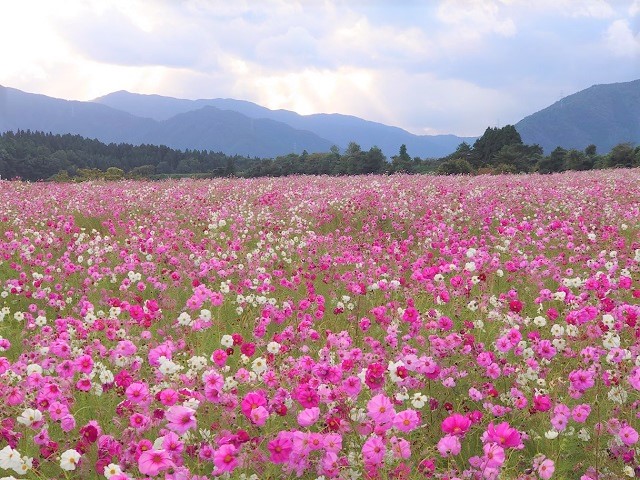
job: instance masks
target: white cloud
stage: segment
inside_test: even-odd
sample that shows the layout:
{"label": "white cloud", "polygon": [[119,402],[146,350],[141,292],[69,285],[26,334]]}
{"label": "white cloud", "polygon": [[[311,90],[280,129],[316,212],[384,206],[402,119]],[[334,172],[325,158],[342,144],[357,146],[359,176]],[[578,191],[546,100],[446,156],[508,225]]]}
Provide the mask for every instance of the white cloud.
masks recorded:
{"label": "white cloud", "polygon": [[620,57],[636,57],[640,55],[640,34],[633,32],[627,20],[620,19],[613,22],[609,27],[605,36],[606,43],[611,52]]}
{"label": "white cloud", "polygon": [[[63,98],[89,99],[120,89],[190,98],[232,97],[253,101],[271,108],[287,108],[301,113],[340,112],[403,127],[414,132],[480,134],[486,126],[513,122],[555,100],[561,89],[567,94],[596,83],[629,80],[638,74],[633,62],[618,60],[639,55],[637,24],[640,0],[629,2],[587,0],[457,0],[395,2],[391,0],[142,0],[28,0],[2,1],[0,20],[0,84]],[[572,74],[577,65],[590,65],[588,73]]]}
{"label": "white cloud", "polygon": [[615,14],[615,10],[610,3],[604,0],[537,0],[533,2],[530,0],[502,0],[502,3],[507,4],[514,9],[518,9],[525,15],[552,14],[575,18],[584,17],[589,17],[599,19],[612,18]]}
{"label": "white cloud", "polygon": [[457,34],[473,38],[480,38],[488,33],[492,33],[507,37],[513,36],[517,31],[516,25],[512,19],[503,15],[501,9],[501,2],[496,2],[481,0],[445,0],[440,6],[438,10],[438,18],[443,22],[455,28]]}

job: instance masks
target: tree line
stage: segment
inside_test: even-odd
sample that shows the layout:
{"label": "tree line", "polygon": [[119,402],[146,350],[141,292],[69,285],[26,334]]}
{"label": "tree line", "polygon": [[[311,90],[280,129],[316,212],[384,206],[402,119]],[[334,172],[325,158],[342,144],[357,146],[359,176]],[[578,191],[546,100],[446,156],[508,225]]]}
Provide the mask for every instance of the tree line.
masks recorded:
{"label": "tree line", "polygon": [[274,158],[252,158],[215,152],[194,150],[177,150],[164,146],[105,143],[70,134],[64,135],[20,130],[0,135],[0,178],[18,178],[29,180],[81,181],[91,179],[149,178],[158,179],[170,177],[191,176],[208,178],[236,176],[240,177],[283,176],[297,174],[320,175],[349,175],[405,173],[464,174],[540,172],[552,173],[561,171],[640,166],[640,148],[627,143],[616,145],[608,154],[600,155],[593,144],[582,150],[557,148],[545,157],[539,145],[525,145],[515,127],[508,125],[502,128],[490,127],[471,145],[463,143],[451,154],[441,158],[422,158],[410,156],[405,145],[400,146],[398,154],[388,159],[377,146],[364,151],[357,143],[351,142],[343,152],[335,146],[325,153],[294,153]]}

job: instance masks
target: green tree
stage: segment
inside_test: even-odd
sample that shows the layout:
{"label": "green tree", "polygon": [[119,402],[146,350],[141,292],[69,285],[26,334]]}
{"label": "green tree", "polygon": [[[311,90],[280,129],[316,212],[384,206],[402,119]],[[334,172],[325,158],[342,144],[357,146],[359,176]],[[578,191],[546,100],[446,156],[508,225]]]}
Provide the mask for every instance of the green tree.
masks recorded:
{"label": "green tree", "polygon": [[533,170],[536,164],[542,157],[542,148],[538,145],[531,146],[519,143],[506,145],[494,156],[493,163],[497,165],[503,165],[503,170],[505,165],[510,167],[507,171],[516,173],[521,172],[529,172]]}
{"label": "green tree", "polygon": [[372,146],[369,151],[365,154],[361,171],[360,173],[367,174],[377,173],[381,173],[384,169],[386,164],[386,158],[382,152],[377,146]]}
{"label": "green tree", "polygon": [[391,172],[402,172],[407,173],[414,172],[414,163],[411,158],[407,152],[407,148],[405,144],[401,144],[398,155],[392,157],[391,168]]}
{"label": "green tree", "polygon": [[449,175],[470,174],[474,172],[473,166],[466,160],[460,158],[454,159],[447,160],[440,164],[436,170],[437,174],[444,175]]}
{"label": "green tree", "polygon": [[571,149],[565,154],[564,163],[564,170],[572,170],[577,171],[588,170],[593,167],[592,156],[587,155],[581,151],[575,149]]}
{"label": "green tree", "polygon": [[613,147],[608,156],[605,164],[609,167],[630,167],[634,166],[636,153],[633,147],[630,143],[622,143]]}
{"label": "green tree", "polygon": [[567,152],[563,147],[558,147],[552,151],[550,155],[541,159],[538,163],[536,167],[538,172],[545,174],[557,172],[560,172],[564,170],[565,158]]}
{"label": "green tree", "polygon": [[495,156],[504,146],[523,143],[520,135],[513,125],[507,125],[501,128],[493,127],[488,127],[482,136],[475,141],[469,159],[470,163],[476,168],[491,165],[494,161]]}

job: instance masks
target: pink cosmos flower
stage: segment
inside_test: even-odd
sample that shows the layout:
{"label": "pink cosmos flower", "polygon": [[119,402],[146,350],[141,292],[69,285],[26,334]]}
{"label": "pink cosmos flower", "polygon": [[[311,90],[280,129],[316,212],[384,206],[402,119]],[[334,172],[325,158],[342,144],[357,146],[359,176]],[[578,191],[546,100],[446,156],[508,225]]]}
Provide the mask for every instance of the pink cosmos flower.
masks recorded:
{"label": "pink cosmos flower", "polygon": [[263,426],[268,418],[269,414],[268,410],[263,406],[259,406],[259,407],[252,409],[249,417],[252,423],[257,426]]}
{"label": "pink cosmos flower", "polygon": [[587,404],[582,404],[574,407],[571,413],[573,420],[579,423],[584,423],[587,419],[591,411],[591,407]]}
{"label": "pink cosmos flower", "polygon": [[309,433],[297,430],[292,433],[293,452],[298,455],[305,456],[310,452],[309,437]]}
{"label": "pink cosmos flower", "polygon": [[347,378],[342,382],[342,387],[346,394],[353,398],[357,397],[360,392],[362,387],[361,382],[359,378],[355,376],[351,376]]}
{"label": "pink cosmos flower", "polygon": [[143,403],[148,399],[149,395],[149,391],[148,387],[146,383],[140,382],[134,382],[127,387],[125,394],[128,400],[135,404]]}
{"label": "pink cosmos flower", "polygon": [[487,468],[493,468],[500,467],[504,463],[505,459],[505,454],[503,448],[494,442],[485,444],[483,448],[484,455],[483,459]]}
{"label": "pink cosmos flower", "polygon": [[267,405],[267,401],[264,392],[260,390],[250,392],[245,396],[241,403],[241,410],[244,415],[250,418],[251,411],[261,406],[264,407]]}
{"label": "pink cosmos flower", "polygon": [[172,467],[173,463],[168,452],[161,450],[150,449],[141,454],[138,460],[138,468],[143,475],[154,476],[160,472],[168,469]]}
{"label": "pink cosmos flower", "polygon": [[317,407],[308,408],[303,410],[298,413],[297,420],[299,425],[303,427],[307,427],[313,425],[318,420],[320,413],[320,409]]}
{"label": "pink cosmos flower", "polygon": [[486,431],[483,435],[483,441],[488,442],[494,442],[504,448],[515,447],[521,444],[521,438],[520,433],[516,429],[509,426],[508,422],[504,422],[494,426],[492,421],[488,426]]}
{"label": "pink cosmos flower", "polygon": [[406,433],[411,431],[416,428],[419,423],[419,417],[416,411],[411,409],[407,409],[396,414],[393,421],[393,426],[399,430]]}
{"label": "pink cosmos flower", "polygon": [[168,422],[166,426],[170,429],[181,435],[188,431],[188,430],[196,428],[195,410],[191,409],[191,408],[175,405],[167,409],[165,416]]}
{"label": "pink cosmos flower", "polygon": [[410,443],[406,439],[393,436],[390,438],[389,442],[391,446],[391,450],[396,458],[401,459],[408,459],[411,455],[411,450]]}
{"label": "pink cosmos flower", "polygon": [[438,451],[440,452],[441,456],[445,458],[450,456],[454,456],[460,453],[461,449],[461,444],[458,437],[454,435],[447,435],[440,439],[437,445]]}
{"label": "pink cosmos flower", "polygon": [[74,416],[70,414],[68,414],[63,416],[60,420],[60,425],[61,429],[65,432],[69,432],[76,428],[76,422]]}
{"label": "pink cosmos flower", "polygon": [[549,459],[545,459],[540,465],[537,470],[537,472],[541,479],[546,480],[550,479],[553,474],[555,470],[555,465],[553,461]]}
{"label": "pink cosmos flower", "polygon": [[386,447],[384,443],[381,438],[376,435],[373,435],[367,439],[362,448],[362,453],[365,464],[370,465],[378,465],[382,464],[386,451]]}
{"label": "pink cosmos flower", "polygon": [[551,403],[550,398],[546,395],[534,395],[533,399],[534,407],[537,411],[543,412],[548,411],[551,407]]}
{"label": "pink cosmos flower", "polygon": [[276,437],[268,443],[268,449],[270,453],[270,461],[274,463],[285,463],[288,459],[293,449],[292,434],[286,431],[280,431]]}
{"label": "pink cosmos flower", "polygon": [[442,421],[441,427],[444,432],[449,434],[463,436],[469,429],[471,425],[470,419],[458,413],[454,413],[456,414],[451,415]]}
{"label": "pink cosmos flower", "polygon": [[172,432],[168,432],[168,433],[164,435],[162,442],[162,448],[173,456],[178,455],[184,450],[184,444],[176,433]]}
{"label": "pink cosmos flower", "polygon": [[220,367],[223,367],[226,363],[228,355],[225,351],[220,349],[216,349],[212,354],[210,359]]}
{"label": "pink cosmos flower", "polygon": [[179,394],[173,389],[168,388],[159,392],[158,397],[159,401],[165,406],[173,406],[178,402],[179,398]]}
{"label": "pink cosmos flower", "polygon": [[620,429],[618,435],[621,441],[626,445],[630,446],[635,444],[638,442],[639,436],[638,432],[628,424]]}
{"label": "pink cosmos flower", "polygon": [[396,413],[392,403],[389,398],[382,394],[378,394],[371,399],[367,404],[367,412],[369,417],[378,425],[386,424],[393,421]]}
{"label": "pink cosmos flower", "polygon": [[217,474],[227,472],[232,472],[238,465],[237,453],[238,448],[231,444],[226,444],[217,449],[213,457],[213,461],[215,466],[215,473]]}
{"label": "pink cosmos flower", "polygon": [[342,449],[342,436],[338,434],[326,434],[324,437],[324,442],[323,446],[326,452],[331,452],[337,452],[336,453]]}

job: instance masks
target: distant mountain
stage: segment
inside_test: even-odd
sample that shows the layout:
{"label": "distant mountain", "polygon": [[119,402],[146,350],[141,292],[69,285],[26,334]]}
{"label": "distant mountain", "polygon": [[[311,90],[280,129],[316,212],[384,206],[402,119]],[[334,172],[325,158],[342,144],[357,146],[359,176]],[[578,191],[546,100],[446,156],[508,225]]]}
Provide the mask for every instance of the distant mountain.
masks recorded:
{"label": "distant mountain", "polygon": [[640,143],[640,79],[631,82],[596,85],[566,97],[550,106],[521,120],[515,126],[526,144],[538,144],[543,147],[546,155],[558,146],[582,150],[590,144],[596,144],[598,152],[605,153],[619,143],[630,142],[636,144]]}
{"label": "distant mountain", "polygon": [[[154,95],[143,95],[122,91],[112,93],[91,102],[67,101],[0,86],[0,132],[19,129],[57,133],[73,133],[105,142],[166,145],[173,148],[213,150],[231,154],[271,157],[293,153],[327,151],[334,144],[344,150],[351,141],[358,143],[364,151],[378,145],[388,158],[397,154],[400,146],[405,143],[409,155],[424,158],[442,157],[453,152],[461,142],[473,143],[475,138],[450,135],[414,135],[402,129],[341,114],[324,114],[302,115],[286,110],[271,110],[250,102],[231,99],[210,99],[190,100]],[[540,144],[548,155],[556,146],[581,149],[594,143],[603,154],[621,142],[640,143],[640,80],[630,82],[595,86],[569,96],[515,124],[525,144]]]}
{"label": "distant mountain", "polygon": [[117,142],[138,143],[140,138],[145,135],[155,127],[157,122],[152,120],[138,117],[123,111],[114,109],[107,106],[89,102],[71,101],[48,97],[43,95],[27,93],[19,90],[0,86],[0,132],[19,129],[57,133],[74,133],[90,138],[96,138],[105,142]]}
{"label": "distant mountain", "polygon": [[153,144],[164,144],[174,148],[219,151],[229,154],[236,154],[251,157],[262,157],[293,153],[300,153],[305,149],[310,152],[328,152],[333,144],[310,132],[295,129],[283,123],[267,119],[254,119],[233,111],[208,106],[199,109],[176,115],[159,123],[158,127],[143,138],[144,143]]}
{"label": "distant mountain", "polygon": [[135,115],[164,121],[175,115],[208,106],[234,111],[255,119],[268,119],[284,123],[296,129],[309,131],[344,149],[352,140],[366,150],[376,145],[389,157],[398,153],[400,145],[405,144],[410,155],[423,157],[441,157],[453,152],[462,141],[473,143],[476,137],[460,137],[453,135],[414,135],[400,128],[369,121],[353,116],[338,114],[322,114],[302,115],[286,110],[271,110],[247,101],[231,99],[210,99],[188,100],[162,96],[137,94],[124,91],[118,91],[96,99],[94,101]]}
{"label": "distant mountain", "polygon": [[270,120],[256,120],[236,112],[224,111],[211,107],[198,106],[196,110],[177,115],[172,114],[169,119],[161,121],[132,114],[100,103],[63,100],[0,86],[0,132],[20,129],[64,134],[71,133],[109,143],[120,143],[165,145],[174,148],[219,151],[229,154],[256,156],[265,158],[292,153],[329,151],[333,143],[310,132],[294,129],[288,125]]}

